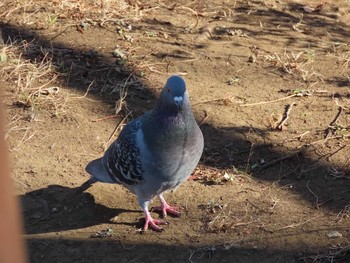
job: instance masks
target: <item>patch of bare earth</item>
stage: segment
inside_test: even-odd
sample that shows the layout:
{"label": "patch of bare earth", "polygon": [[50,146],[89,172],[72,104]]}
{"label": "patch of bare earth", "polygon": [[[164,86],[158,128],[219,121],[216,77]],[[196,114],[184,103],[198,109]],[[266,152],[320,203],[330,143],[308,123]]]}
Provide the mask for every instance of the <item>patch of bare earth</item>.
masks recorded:
{"label": "patch of bare earth", "polygon": [[[346,1],[192,1],[80,1],[4,1],[0,2],[0,18],[3,42],[0,52],[0,66],[2,98],[7,110],[6,138],[12,158],[13,176],[22,204],[29,258],[33,262],[301,262],[350,262],[350,146],[350,46],[350,3]],[[189,181],[185,183],[174,193],[168,195],[169,202],[182,206],[182,218],[168,218],[164,233],[140,232],[142,214],[133,195],[120,186],[97,184],[82,193],[78,187],[89,177],[83,169],[89,160],[100,156],[126,123],[152,107],[165,80],[171,74],[182,74],[187,82],[193,109],[205,137],[205,149],[201,162]]]}

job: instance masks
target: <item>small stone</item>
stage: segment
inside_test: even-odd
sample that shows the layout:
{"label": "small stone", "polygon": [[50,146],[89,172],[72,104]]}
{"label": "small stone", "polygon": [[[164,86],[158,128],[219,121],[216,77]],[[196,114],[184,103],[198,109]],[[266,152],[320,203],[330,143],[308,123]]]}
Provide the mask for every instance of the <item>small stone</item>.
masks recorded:
{"label": "small stone", "polygon": [[326,234],[327,237],[330,238],[335,238],[342,237],[342,234],[340,232],[333,230],[331,231],[330,231],[327,233]]}
{"label": "small stone", "polygon": [[255,54],[251,54],[248,58],[248,62],[253,63],[255,63],[257,58]]}

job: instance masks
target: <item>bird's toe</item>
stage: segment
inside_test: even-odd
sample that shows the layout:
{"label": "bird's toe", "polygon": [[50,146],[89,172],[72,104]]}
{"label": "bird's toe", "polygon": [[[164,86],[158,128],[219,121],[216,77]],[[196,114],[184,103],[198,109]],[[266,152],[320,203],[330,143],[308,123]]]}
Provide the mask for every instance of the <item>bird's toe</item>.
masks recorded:
{"label": "bird's toe", "polygon": [[180,208],[176,206],[171,206],[167,204],[165,205],[152,207],[151,211],[157,212],[161,213],[163,218],[167,216],[168,214],[175,217],[180,217],[181,215]]}
{"label": "bird's toe", "polygon": [[150,228],[155,231],[159,232],[164,231],[164,229],[158,225],[165,225],[168,223],[162,220],[159,220],[151,218],[147,218],[149,219],[146,219],[143,229],[143,231],[145,231],[149,228]]}

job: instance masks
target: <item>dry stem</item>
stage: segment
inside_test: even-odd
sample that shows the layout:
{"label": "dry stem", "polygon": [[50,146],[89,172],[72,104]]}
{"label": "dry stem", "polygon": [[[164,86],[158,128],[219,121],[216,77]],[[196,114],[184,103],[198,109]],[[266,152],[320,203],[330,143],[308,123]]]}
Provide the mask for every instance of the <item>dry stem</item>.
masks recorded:
{"label": "dry stem", "polygon": [[315,205],[318,210],[319,208],[319,204],[318,200],[319,200],[317,195],[309,188],[309,184],[311,180],[309,180],[306,185],[307,188],[310,193],[316,198]]}
{"label": "dry stem", "polygon": [[128,116],[132,114],[132,111],[128,112],[127,114],[119,123],[115,128],[107,141],[106,143],[105,141],[104,148],[107,148],[107,144],[108,146],[110,142],[113,137],[117,131],[128,117]]}
{"label": "dry stem", "polygon": [[294,101],[293,103],[289,105],[286,107],[284,115],[280,123],[277,127],[277,129],[282,130],[283,130],[284,125],[288,119],[293,106],[297,104]]}
{"label": "dry stem", "polygon": [[246,104],[242,104],[238,106],[243,107],[254,106],[259,105],[272,103],[284,100],[294,97],[298,96],[296,95],[298,94],[293,94],[291,95],[277,99],[269,101],[261,101],[261,102]]}
{"label": "dry stem", "polygon": [[339,106],[341,107],[338,107],[338,111],[335,117],[332,121],[328,126],[328,127],[325,132],[325,139],[328,138],[329,135],[333,129],[333,127],[336,123],[339,118],[341,113],[342,113],[343,107]]}
{"label": "dry stem", "polygon": [[302,149],[299,150],[294,152],[288,155],[280,157],[268,163],[266,163],[258,168],[257,171],[260,171],[269,167],[275,164],[276,163],[280,162],[287,159],[297,156],[302,150]]}

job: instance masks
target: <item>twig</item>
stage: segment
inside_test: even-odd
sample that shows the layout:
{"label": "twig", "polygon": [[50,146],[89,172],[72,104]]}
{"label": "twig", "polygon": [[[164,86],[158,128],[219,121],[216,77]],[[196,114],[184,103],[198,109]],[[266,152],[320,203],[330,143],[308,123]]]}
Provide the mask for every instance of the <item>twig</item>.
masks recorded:
{"label": "twig", "polygon": [[[35,91],[29,94],[28,99],[27,97],[27,101],[28,103],[32,96],[34,96],[40,94],[40,93],[42,89],[43,88],[48,85],[52,82],[57,78],[57,75],[56,75],[46,83],[39,87],[37,87],[33,88],[32,90],[34,89]],[[42,76],[47,73],[45,71],[45,73],[38,77],[38,79],[42,77]],[[32,89],[30,89],[28,89],[30,90]]]}
{"label": "twig", "polygon": [[[349,176],[345,176],[344,173],[344,172],[339,171],[335,168],[333,167],[329,169],[330,171],[330,173],[333,177],[333,179],[346,179],[350,180],[350,177]],[[327,176],[326,177],[327,179]]]}
{"label": "twig", "polygon": [[24,128],[20,130],[25,130],[25,132],[21,139],[17,145],[16,147],[10,147],[9,150],[10,152],[18,150],[22,144],[23,143],[24,143],[32,138],[37,132],[38,131],[34,131],[31,135],[27,136],[28,133],[31,128]]}
{"label": "twig", "polygon": [[306,134],[310,133],[310,131],[307,131],[301,134],[288,139],[284,139],[282,142],[282,145],[287,142],[291,141],[295,141],[296,140],[301,141],[305,135],[308,135]]}
{"label": "twig", "polygon": [[97,122],[105,120],[112,118],[114,118],[121,117],[119,115],[115,114],[107,116],[97,119],[91,121],[93,122]]}
{"label": "twig", "polygon": [[104,148],[106,148],[112,138],[115,134],[119,128],[127,118],[132,112],[132,111],[128,112],[127,114],[119,123],[115,128],[107,141],[104,145]]}
{"label": "twig", "polygon": [[205,116],[202,120],[198,125],[201,126],[209,116],[209,114],[205,111],[204,110]]}
{"label": "twig", "polygon": [[298,94],[293,94],[291,95],[277,99],[269,101],[263,101],[255,103],[248,104],[244,104],[238,105],[241,107],[245,107],[259,105],[272,103],[277,102],[283,100],[289,99],[290,98],[298,96],[296,95]]}
{"label": "twig", "polygon": [[47,244],[46,242],[42,241],[39,242],[45,245],[45,246],[53,249],[53,247],[52,246]]}
{"label": "twig", "polygon": [[283,156],[272,161],[268,163],[266,163],[258,168],[257,171],[260,171],[269,167],[275,164],[276,163],[280,162],[287,159],[291,158],[298,155],[302,150],[303,149],[301,149],[297,151],[285,156]]}
{"label": "twig", "polygon": [[342,113],[343,107],[339,106],[341,107],[338,107],[338,111],[337,114],[330,124],[329,123],[328,127],[325,132],[325,138],[327,138],[332,130],[333,130],[334,127],[333,127],[336,123],[338,119],[339,118],[341,113]]}
{"label": "twig", "polygon": [[276,231],[285,230],[285,229],[297,227],[305,224],[311,221],[312,221],[317,218],[321,216],[319,215],[302,222],[298,223],[294,223],[278,229],[273,231]]}
{"label": "twig", "polygon": [[131,250],[135,248],[136,246],[137,245],[133,245],[129,247],[125,246],[121,240],[119,240],[120,245],[121,245],[124,250]]}
{"label": "twig", "polygon": [[192,59],[181,60],[175,61],[173,61],[171,62],[175,64],[176,63],[184,63],[191,62],[199,60],[199,58],[190,58]]}
{"label": "twig", "polygon": [[[301,257],[297,259],[299,260],[303,260],[303,262],[309,262],[309,260],[311,260],[310,262],[346,262],[344,261],[348,258],[345,258],[348,253],[350,252],[350,246],[345,246],[347,247],[343,247],[337,248],[339,247],[333,248],[331,248],[327,253],[319,254],[318,254],[314,256]],[[341,261],[336,261],[334,260],[338,258]]]}
{"label": "twig", "polygon": [[288,119],[293,106],[297,104],[294,102],[291,104],[286,106],[284,115],[280,123],[277,127],[277,129],[281,130],[282,132],[284,125]]}
{"label": "twig", "polygon": [[52,37],[51,36],[50,41],[52,41],[59,36],[63,34],[71,27],[77,26],[75,25],[77,24],[73,24],[66,26],[66,28],[58,33]]}
{"label": "twig", "polygon": [[191,260],[193,256],[196,252],[195,250],[190,250],[190,257],[188,259],[189,262],[192,263],[194,262]]}
{"label": "twig", "polygon": [[250,160],[253,154],[254,143],[252,143],[250,147],[248,158],[246,166],[245,173],[248,173],[249,166]]}
{"label": "twig", "polygon": [[71,98],[74,99],[79,99],[86,98],[86,97],[88,94],[92,85],[93,85],[94,81],[94,79],[89,85],[84,95],[83,96],[73,97]]}
{"label": "twig", "polygon": [[199,18],[198,15],[199,15],[197,11],[193,10],[193,9],[186,6],[177,7],[180,9],[187,10],[188,10],[192,12],[196,17],[196,21],[195,23],[191,28],[191,30],[195,29],[197,26],[199,22]]}
{"label": "twig", "polygon": [[[121,90],[120,91],[120,97],[116,102],[115,110],[115,114],[106,116],[104,117],[93,120],[91,121],[93,122],[97,122],[113,118],[119,117],[118,113],[122,110],[122,108],[125,103],[124,101],[127,95],[127,91],[126,86],[128,81],[131,77],[133,74],[132,72],[125,81],[125,82]],[[87,91],[85,95],[82,97],[85,97],[86,96],[88,91]],[[93,84],[91,83],[89,87]],[[89,88],[88,89],[89,91]]]}
{"label": "twig", "polygon": [[309,191],[316,199],[315,205],[317,209],[319,209],[319,205],[318,200],[319,200],[317,195],[309,188],[309,184],[311,180],[309,180],[306,185],[306,186]]}
{"label": "twig", "polygon": [[192,104],[192,107],[202,104],[212,102],[219,102],[229,100],[231,101],[233,98],[233,97],[229,98],[224,98],[214,99],[201,101],[196,103]]}
{"label": "twig", "polygon": [[323,143],[331,139],[338,139],[350,137],[350,134],[346,134],[344,135],[340,135],[328,137],[324,139],[317,140],[310,143],[304,145],[312,145],[317,144],[321,142],[323,142]]}
{"label": "twig", "polygon": [[304,132],[304,133],[297,136],[296,138],[298,138],[298,140],[302,140],[302,138],[307,134],[311,132],[309,131],[308,131]]}
{"label": "twig", "polygon": [[325,154],[324,158],[325,157],[327,161],[330,161],[330,157],[334,155],[342,150],[346,147],[348,146],[346,145],[342,145],[341,147],[334,151],[330,153]]}

